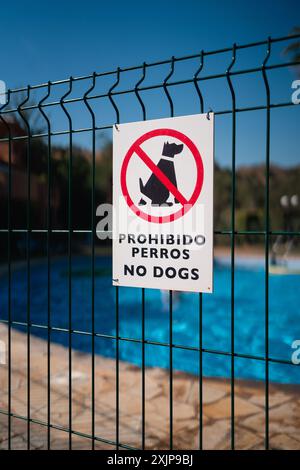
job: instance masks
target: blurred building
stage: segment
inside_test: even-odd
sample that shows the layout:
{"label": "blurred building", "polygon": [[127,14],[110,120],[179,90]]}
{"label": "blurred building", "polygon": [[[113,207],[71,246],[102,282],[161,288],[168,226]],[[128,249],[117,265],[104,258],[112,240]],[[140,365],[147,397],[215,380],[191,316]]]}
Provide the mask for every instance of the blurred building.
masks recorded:
{"label": "blurred building", "polygon": [[[27,181],[28,183],[27,164],[27,144],[26,133],[17,121],[9,121],[11,135],[14,139],[11,142],[11,202],[14,209],[14,217],[15,225],[19,228],[21,220],[24,220],[24,209],[27,203],[28,194]],[[38,166],[36,163],[39,159],[42,160],[42,146],[39,152],[37,147],[33,147],[31,157],[30,194],[31,206],[34,213],[34,225],[44,228],[46,223],[47,195],[47,174],[36,171]],[[3,140],[8,138],[8,130],[4,123],[0,121],[0,189],[1,213],[7,205],[9,181],[9,145],[8,140]],[[51,206],[54,214],[59,204],[59,193],[57,187],[53,185],[52,189]],[[5,226],[6,222],[1,215],[0,222],[1,226]]]}

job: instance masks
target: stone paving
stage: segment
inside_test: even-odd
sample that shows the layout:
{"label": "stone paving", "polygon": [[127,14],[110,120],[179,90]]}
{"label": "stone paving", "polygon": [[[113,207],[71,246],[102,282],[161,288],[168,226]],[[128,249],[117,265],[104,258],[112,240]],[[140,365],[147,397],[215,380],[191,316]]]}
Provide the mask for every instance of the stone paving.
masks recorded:
{"label": "stone paving", "polygon": [[[236,380],[235,392],[235,440],[237,449],[263,449],[265,421],[264,404],[264,383]],[[300,386],[270,384],[270,448],[275,449],[300,449]],[[173,391],[174,402],[173,439],[174,449],[197,449],[199,445],[199,381],[197,377],[180,372],[174,372]],[[203,448],[208,449],[230,449],[230,381],[223,379],[203,378]],[[167,449],[169,445],[169,371],[157,368],[146,368],[146,386],[145,423],[146,445],[147,449]],[[116,381],[114,360],[96,356],[95,361],[95,434],[106,442],[96,441],[96,449],[114,449],[109,442],[115,440],[116,420]],[[141,446],[142,415],[141,369],[120,361],[120,442],[136,448]],[[85,434],[91,434],[91,357],[87,354],[72,352],[72,430]],[[67,428],[69,423],[68,369],[68,349],[59,345],[51,344],[51,422],[54,426]],[[45,341],[31,336],[31,419],[47,423],[47,345]],[[12,329],[12,413],[27,417],[27,378],[26,335]],[[11,420],[12,428],[12,449],[23,449],[27,448],[27,422],[14,416]],[[31,426],[31,449],[45,449],[47,445],[47,427],[33,422]],[[52,427],[50,436],[52,449],[68,449],[69,433]],[[1,386],[0,405],[1,410],[7,410],[8,403],[7,384],[7,367],[0,364],[0,382]],[[8,417],[0,413],[0,449],[7,449]],[[72,443],[74,449],[91,449],[91,439],[73,434]],[[7,328],[0,325],[0,340],[7,341]]]}

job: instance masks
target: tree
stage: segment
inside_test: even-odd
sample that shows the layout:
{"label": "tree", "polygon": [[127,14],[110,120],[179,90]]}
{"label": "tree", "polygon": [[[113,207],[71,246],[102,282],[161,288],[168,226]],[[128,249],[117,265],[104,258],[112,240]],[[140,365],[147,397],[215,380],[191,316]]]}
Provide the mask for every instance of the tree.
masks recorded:
{"label": "tree", "polygon": [[[299,62],[300,65],[300,38],[298,38],[284,49],[284,54],[292,56],[292,60],[295,62]],[[293,35],[300,34],[300,26],[295,26],[297,27],[294,27],[291,33],[291,35]],[[300,75],[300,70],[299,66],[296,66],[297,74]]]}

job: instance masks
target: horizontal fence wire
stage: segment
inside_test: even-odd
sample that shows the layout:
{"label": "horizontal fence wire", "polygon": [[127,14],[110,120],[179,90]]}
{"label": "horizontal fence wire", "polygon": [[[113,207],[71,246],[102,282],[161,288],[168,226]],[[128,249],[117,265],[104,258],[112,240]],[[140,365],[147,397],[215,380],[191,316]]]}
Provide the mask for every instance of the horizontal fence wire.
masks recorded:
{"label": "horizontal fence wire", "polygon": [[[160,346],[170,348],[171,343],[137,338],[113,335],[96,332],[94,334],[88,331],[73,329],[71,329],[72,334],[77,335],[89,336],[90,337],[94,336],[98,338],[142,344],[156,346]],[[179,349],[197,352],[204,352],[210,354],[225,356],[231,357],[232,353],[230,351],[218,350],[206,348],[200,348],[183,344],[177,344],[173,342],[171,346],[175,349]],[[256,355],[239,353],[235,352],[233,356],[240,358],[251,359],[261,361],[265,361],[266,357]],[[268,357],[267,361],[277,364],[284,364],[296,366],[295,362],[279,358]],[[17,321],[11,321],[0,319],[0,323],[11,325],[17,327],[23,327],[27,326],[27,322]],[[49,329],[54,332],[70,333],[68,328],[51,326]],[[44,329],[48,329],[49,326],[35,323],[30,323],[30,328]]]}
{"label": "horizontal fence wire", "polygon": [[[154,67],[169,64],[173,61],[179,62],[191,59],[196,59],[203,56],[208,56],[220,54],[233,51],[231,46],[226,48],[209,51],[200,51],[202,53],[183,56],[178,58],[174,57],[162,61],[158,61],[146,64],[148,68],[149,67]],[[272,43],[277,43],[287,41],[291,41],[300,37],[299,33],[291,35],[275,38],[269,38],[265,40],[241,45],[236,44],[236,50],[240,50],[244,49],[253,48],[260,46],[268,45],[270,41]],[[140,65],[122,68],[118,67],[120,72],[126,72],[143,69],[145,63]],[[73,81],[79,81],[93,78],[94,74],[87,75],[73,78]],[[107,72],[95,73],[96,77],[106,76],[110,75],[115,74],[115,71],[109,71]],[[64,79],[50,82],[54,85],[64,84],[69,82],[69,79]],[[31,86],[31,89],[35,89],[47,87],[49,82],[41,84]],[[16,93],[27,90],[27,87],[12,89],[11,92]],[[291,63],[297,65],[299,64],[298,60]],[[278,64],[274,66],[280,67],[284,64]]]}
{"label": "horizontal fence wire", "polygon": [[[72,450],[72,437],[76,435],[90,440],[92,449],[98,441],[118,449],[137,449],[120,441],[120,342],[141,344],[141,395],[142,399],[140,449],[147,449],[146,420],[146,345],[169,348],[169,449],[173,449],[174,444],[173,413],[174,409],[173,396],[173,351],[179,349],[197,353],[199,361],[199,449],[203,449],[203,353],[230,358],[231,414],[231,449],[235,449],[235,359],[240,358],[263,362],[264,366],[265,400],[265,448],[269,449],[269,363],[296,365],[291,361],[270,356],[269,349],[269,249],[271,236],[300,236],[299,230],[272,230],[270,223],[270,144],[271,110],[294,106],[291,101],[271,102],[269,72],[300,65],[298,60],[269,64],[273,45],[298,39],[300,34],[292,36],[273,38],[242,45],[236,44],[230,47],[164,60],[97,73],[8,90],[6,103],[0,108],[0,121],[8,134],[0,137],[0,143],[8,143],[8,176],[7,227],[0,229],[0,233],[7,234],[8,317],[0,322],[8,326],[8,407],[0,412],[8,417],[8,449],[12,448],[12,417],[27,422],[27,448],[31,449],[31,424],[38,424],[47,428],[47,448],[51,449],[51,430],[55,429],[68,433],[68,447]],[[175,343],[173,336],[173,294],[169,291],[169,337],[167,342],[148,340],[145,331],[146,295],[145,289],[137,290],[141,295],[141,338],[128,337],[120,334],[120,298],[119,287],[115,287],[115,334],[104,334],[96,329],[95,318],[95,234],[111,234],[110,230],[100,231],[95,227],[96,205],[95,195],[96,151],[96,132],[112,129],[114,125],[127,121],[126,113],[121,113],[116,98],[126,95],[135,97],[142,113],[142,121],[148,119],[147,106],[143,97],[151,90],[162,90],[170,108],[164,117],[173,117],[176,111],[170,91],[181,85],[192,85],[199,100],[198,113],[208,112],[202,88],[204,83],[218,79],[224,79],[229,93],[231,104],[228,108],[214,111],[216,116],[229,115],[231,119],[231,220],[228,229],[215,229],[213,234],[227,236],[230,240],[230,350],[207,349],[203,343],[203,295],[199,292],[199,346]],[[264,238],[265,303],[264,314],[265,334],[264,355],[244,354],[235,351],[235,266],[236,236],[260,236]],[[257,230],[236,230],[236,161],[237,133],[236,129],[237,113],[263,111],[265,115],[266,136],[265,161],[264,228]],[[115,378],[116,382],[115,399],[115,439],[106,439],[97,434],[95,424],[95,338],[114,340],[115,346]],[[72,282],[73,237],[75,233],[91,234],[91,332],[73,328]],[[74,334],[91,338],[91,434],[81,433],[73,429],[72,348]],[[91,221],[89,228],[75,228],[73,218],[73,192],[74,134],[90,133],[92,162]],[[51,336],[55,331],[68,334],[68,409],[69,419],[67,427],[56,425],[51,422]],[[55,233],[67,233],[68,281],[68,328],[53,327],[51,319],[51,242]],[[31,334],[33,328],[47,330],[47,416],[45,421],[31,418]],[[56,227],[51,218],[52,179],[53,137],[66,135],[68,148],[67,229]],[[47,323],[40,324],[31,321],[31,289],[32,283],[31,242],[32,234],[46,233],[47,283]],[[46,228],[33,228],[31,181],[32,148],[34,139],[47,138],[47,193]],[[12,331],[14,327],[24,327],[26,332],[27,368],[27,415],[23,416],[12,411]],[[27,308],[25,321],[17,321],[12,319],[12,234],[24,233],[26,237]],[[21,228],[13,228],[12,197],[12,158],[14,141],[24,141],[26,148],[26,225]],[[261,104],[237,107],[235,78],[257,73],[263,78],[265,101]],[[238,51],[264,48],[264,56],[261,66],[235,70]],[[220,73],[203,74],[207,58],[227,53],[231,55],[226,70]],[[104,98],[108,99],[115,115],[108,125],[99,125],[93,104]],[[68,104],[82,103],[89,115],[89,126],[81,128],[75,128]],[[190,60],[197,60],[197,66],[190,78],[172,81],[176,65]],[[67,129],[53,130],[53,123],[46,111],[57,106],[63,113],[67,122]],[[146,84],[149,70],[169,66],[165,78],[151,84]],[[119,89],[122,77],[132,71],[142,72],[134,86],[126,89]],[[46,131],[33,130],[27,112],[38,111],[46,126]],[[114,80],[105,93],[96,92],[97,79],[111,76]],[[79,97],[71,97],[77,82],[87,82],[86,91]],[[22,135],[14,135],[12,121],[20,118],[25,131]],[[51,95],[61,84],[67,87],[59,99],[52,99]],[[36,90],[46,91],[36,103],[33,95]],[[14,99],[19,96],[17,104]]]}

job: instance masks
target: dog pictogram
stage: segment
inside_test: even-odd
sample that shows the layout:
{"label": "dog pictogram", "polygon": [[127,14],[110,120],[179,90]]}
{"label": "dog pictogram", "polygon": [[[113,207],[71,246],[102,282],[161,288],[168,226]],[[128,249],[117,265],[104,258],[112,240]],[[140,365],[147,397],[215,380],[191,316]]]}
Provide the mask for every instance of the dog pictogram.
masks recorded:
{"label": "dog pictogram", "polygon": [[[147,182],[144,184],[141,178],[139,178],[140,192],[145,196],[150,199],[153,206],[172,206],[173,202],[167,201],[169,197],[170,193],[169,189],[162,183],[153,171]],[[177,182],[174,164],[174,156],[179,154],[182,152],[184,145],[180,144],[166,142],[163,147],[162,153],[162,157],[158,162],[157,166],[177,189]],[[143,195],[139,202],[139,205],[146,205]],[[179,202],[175,197],[174,199],[174,203],[178,204]]]}
{"label": "dog pictogram", "polygon": [[[125,155],[122,165],[120,175],[121,189],[126,202],[132,211],[139,217],[149,222],[161,224],[174,221],[186,214],[194,205],[197,201],[203,185],[204,173],[202,158],[196,146],[189,137],[181,132],[174,129],[164,128],[160,128],[149,131],[143,134],[131,144]],[[185,158],[188,162],[192,158],[196,166],[196,180],[190,189],[189,197],[186,193],[186,188],[177,188],[178,167],[176,163],[176,158]],[[128,168],[134,154],[139,157],[152,173],[147,181],[134,174],[132,178],[128,178]],[[161,158],[156,165],[157,158],[146,152],[143,148],[144,143],[157,137],[164,137],[164,146],[161,141],[157,149],[161,154]],[[167,214],[149,212],[148,208],[153,207],[153,210],[164,210],[162,206],[170,206],[174,207],[174,211]],[[175,157],[184,150],[184,154]],[[175,141],[169,139],[175,139],[180,142],[175,143]],[[180,181],[183,181],[182,176]],[[173,196],[173,201],[170,196]]]}

